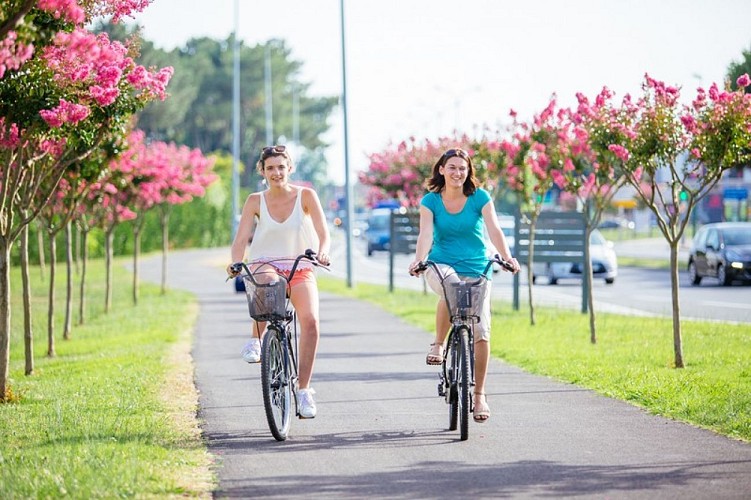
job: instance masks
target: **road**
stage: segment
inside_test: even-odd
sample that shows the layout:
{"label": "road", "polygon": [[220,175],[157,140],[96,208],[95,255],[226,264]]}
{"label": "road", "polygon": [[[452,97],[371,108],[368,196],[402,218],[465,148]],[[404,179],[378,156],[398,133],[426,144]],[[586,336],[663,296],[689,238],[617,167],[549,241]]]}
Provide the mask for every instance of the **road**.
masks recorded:
{"label": "road", "polygon": [[[258,366],[242,362],[239,352],[250,331],[245,298],[223,280],[229,249],[172,252],[168,261],[169,287],[190,290],[199,299],[200,311],[194,334],[193,354],[200,407],[198,414],[209,451],[215,459],[219,487],[215,498],[454,498],[465,495],[477,498],[678,499],[748,499],[751,488],[751,446],[691,426],[647,414],[643,410],[572,385],[529,374],[496,359],[490,363],[487,388],[493,414],[488,424],[471,424],[469,441],[461,442],[457,432],[446,431],[448,408],[436,395],[437,369],[423,363],[430,335],[365,302],[324,294],[321,301],[322,335],[313,383],[320,413],[314,420],[294,420],[289,440],[280,444],[270,436],[263,411]],[[158,255],[142,261],[141,276],[157,283],[161,272]]]}
{"label": "road", "polygon": [[[615,283],[607,286],[603,280],[594,280],[595,311],[639,315],[672,316],[672,307],[670,277],[667,270],[653,270],[630,267],[621,267]],[[714,320],[726,322],[751,323],[751,285],[738,283],[728,287],[718,286],[716,280],[705,278],[700,286],[692,286],[688,281],[686,272],[682,269],[680,273],[680,299],[682,319]],[[545,278],[539,278],[533,292],[535,304],[580,309],[582,303],[581,280],[562,280],[555,286],[548,285]],[[389,255],[385,252],[376,252],[370,257],[366,256],[363,241],[355,240],[353,259],[355,263],[353,277],[354,281],[382,284],[389,284]],[[617,255],[643,256],[654,258],[667,256],[667,245],[659,240],[651,240],[616,243]],[[409,255],[399,254],[394,256],[394,287],[422,289],[421,280],[408,276],[406,270],[413,257]],[[513,295],[512,276],[501,271],[494,276],[493,293],[496,298],[512,301]],[[335,238],[332,253],[334,259],[344,263],[345,255],[343,239]],[[528,304],[525,268],[522,272],[520,296],[520,305]],[[340,266],[334,273],[343,279],[346,275],[346,267]]]}

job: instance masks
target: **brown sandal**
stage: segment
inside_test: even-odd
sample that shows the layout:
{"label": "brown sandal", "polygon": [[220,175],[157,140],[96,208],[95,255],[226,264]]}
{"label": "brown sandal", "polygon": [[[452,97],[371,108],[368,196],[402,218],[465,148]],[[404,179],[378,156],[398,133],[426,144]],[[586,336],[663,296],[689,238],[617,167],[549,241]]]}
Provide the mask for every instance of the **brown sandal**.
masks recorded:
{"label": "brown sandal", "polygon": [[475,422],[482,423],[486,422],[490,417],[491,412],[489,407],[487,403],[487,399],[484,392],[475,392],[475,404],[473,412],[473,418]]}
{"label": "brown sandal", "polygon": [[429,352],[426,357],[426,364],[431,365],[438,365],[442,364],[444,357],[443,353],[444,349],[442,344],[431,343],[430,346]]}

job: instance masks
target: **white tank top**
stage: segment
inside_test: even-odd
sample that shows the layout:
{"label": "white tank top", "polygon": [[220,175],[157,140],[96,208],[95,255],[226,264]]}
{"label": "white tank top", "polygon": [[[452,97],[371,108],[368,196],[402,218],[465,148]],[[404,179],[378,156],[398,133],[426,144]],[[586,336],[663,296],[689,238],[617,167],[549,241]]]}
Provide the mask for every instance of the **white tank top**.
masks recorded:
{"label": "white tank top", "polygon": [[[261,192],[259,217],[249,250],[251,261],[264,261],[279,258],[295,258],[307,249],[318,250],[318,239],[313,226],[311,217],[303,212],[302,205],[302,188],[295,188],[297,192],[294,208],[289,216],[282,222],[278,222],[272,218],[268,210],[265,199],[267,191]],[[275,267],[282,269],[291,269],[293,261],[289,261],[274,263]],[[312,267],[304,260],[300,260],[299,268]]]}

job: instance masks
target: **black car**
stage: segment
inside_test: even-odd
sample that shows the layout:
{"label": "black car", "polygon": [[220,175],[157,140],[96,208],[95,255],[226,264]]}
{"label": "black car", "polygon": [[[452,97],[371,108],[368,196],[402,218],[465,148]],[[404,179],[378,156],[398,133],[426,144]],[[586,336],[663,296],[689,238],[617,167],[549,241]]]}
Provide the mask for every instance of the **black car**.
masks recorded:
{"label": "black car", "polygon": [[699,285],[703,277],[718,278],[720,285],[729,285],[735,280],[751,281],[751,223],[731,223],[715,223],[704,225],[695,235],[689,256],[688,265],[689,279],[693,285]]}

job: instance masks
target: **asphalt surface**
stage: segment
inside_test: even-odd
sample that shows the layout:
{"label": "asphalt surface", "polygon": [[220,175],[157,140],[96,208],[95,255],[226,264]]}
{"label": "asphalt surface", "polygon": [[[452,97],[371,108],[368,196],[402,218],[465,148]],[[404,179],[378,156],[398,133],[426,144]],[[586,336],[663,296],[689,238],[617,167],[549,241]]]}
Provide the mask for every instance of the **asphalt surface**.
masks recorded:
{"label": "asphalt surface", "polygon": [[[215,498],[290,497],[333,498],[450,498],[467,495],[479,498],[751,499],[751,445],[722,437],[712,432],[651,415],[638,408],[574,386],[527,373],[498,360],[491,361],[487,389],[492,416],[487,424],[470,423],[470,440],[461,442],[457,431],[447,431],[448,407],[436,394],[437,368],[426,366],[423,359],[432,336],[367,303],[325,294],[321,297],[322,333],[313,382],[319,413],[314,420],[293,420],[289,440],[275,442],[266,425],[259,379],[260,366],[243,363],[239,351],[250,333],[246,299],[223,280],[229,249],[174,252],[168,258],[168,286],[189,290],[198,296],[200,311],[194,339],[195,380],[200,393],[199,416],[210,453],[215,457],[219,486]],[[159,281],[161,261],[157,256],[142,261],[142,279]],[[503,335],[497,325],[494,334]]]}

